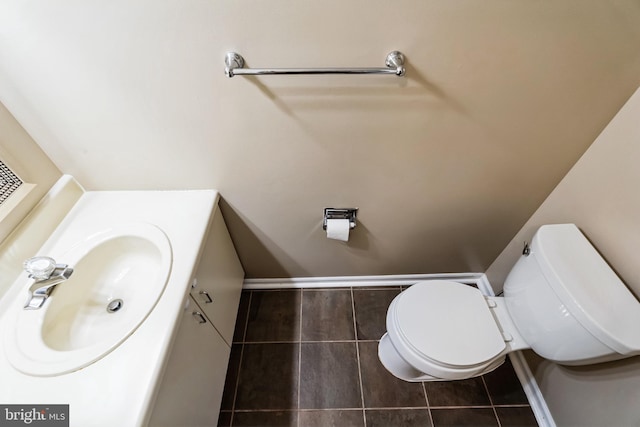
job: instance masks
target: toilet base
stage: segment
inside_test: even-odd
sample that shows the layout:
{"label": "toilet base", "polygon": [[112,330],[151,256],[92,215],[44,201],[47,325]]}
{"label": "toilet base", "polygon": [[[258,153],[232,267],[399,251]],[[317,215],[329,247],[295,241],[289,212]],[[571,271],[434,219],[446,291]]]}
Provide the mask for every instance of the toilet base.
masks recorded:
{"label": "toilet base", "polygon": [[492,371],[504,363],[505,357],[505,353],[497,358],[483,370],[472,375],[462,377],[458,374],[450,378],[446,378],[436,377],[420,371],[415,368],[402,359],[394,347],[387,333],[385,333],[381,339],[378,348],[378,355],[379,359],[383,365],[391,374],[400,379],[409,382],[440,381],[447,381],[465,379],[483,375]]}

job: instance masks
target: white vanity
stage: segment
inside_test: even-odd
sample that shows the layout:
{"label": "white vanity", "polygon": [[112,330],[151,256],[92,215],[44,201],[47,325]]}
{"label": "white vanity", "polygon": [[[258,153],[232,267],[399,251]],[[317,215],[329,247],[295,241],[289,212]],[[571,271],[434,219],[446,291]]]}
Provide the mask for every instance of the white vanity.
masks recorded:
{"label": "white vanity", "polygon": [[70,425],[80,427],[116,425],[121,426],[215,426],[217,421],[244,274],[218,206],[219,194],[213,190],[194,191],[122,192],[85,192],[35,255],[48,256],[61,263],[69,263],[75,270],[68,280],[58,284],[40,309],[24,310],[32,280],[22,273],[0,301],[0,402],[7,404],[43,405],[68,404]]}

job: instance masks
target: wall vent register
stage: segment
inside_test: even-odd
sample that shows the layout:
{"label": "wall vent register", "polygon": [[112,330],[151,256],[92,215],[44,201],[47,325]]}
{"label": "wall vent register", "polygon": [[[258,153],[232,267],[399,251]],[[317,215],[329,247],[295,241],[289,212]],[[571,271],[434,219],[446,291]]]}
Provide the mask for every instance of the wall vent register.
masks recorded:
{"label": "wall vent register", "polygon": [[0,205],[6,201],[23,183],[23,182],[5,163],[0,160]]}

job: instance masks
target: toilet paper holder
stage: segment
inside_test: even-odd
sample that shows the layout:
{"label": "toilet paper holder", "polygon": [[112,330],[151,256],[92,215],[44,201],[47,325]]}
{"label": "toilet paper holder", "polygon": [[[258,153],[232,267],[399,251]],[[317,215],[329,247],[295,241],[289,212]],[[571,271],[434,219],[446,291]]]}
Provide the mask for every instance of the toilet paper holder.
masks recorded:
{"label": "toilet paper holder", "polygon": [[327,220],[332,219],[349,219],[350,230],[356,227],[356,219],[358,208],[324,208],[323,220],[323,224],[322,226],[323,230],[327,230]]}

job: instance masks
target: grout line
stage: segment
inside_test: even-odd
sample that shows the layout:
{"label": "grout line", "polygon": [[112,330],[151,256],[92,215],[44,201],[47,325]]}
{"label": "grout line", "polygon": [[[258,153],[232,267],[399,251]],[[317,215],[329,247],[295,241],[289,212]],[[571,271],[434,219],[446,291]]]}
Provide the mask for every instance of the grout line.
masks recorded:
{"label": "grout line", "polygon": [[427,409],[427,407],[421,406],[408,406],[406,407],[369,407],[365,409],[370,410],[376,410],[380,411],[385,410],[383,411],[402,410],[422,410]]}
{"label": "grout line", "polygon": [[432,406],[431,409],[441,410],[444,409],[489,409],[493,408],[492,406],[488,405],[466,405],[464,406]]}
{"label": "grout line", "polygon": [[[476,286],[480,290],[483,295],[488,296],[495,296],[495,292],[488,281],[484,273],[478,281]],[[501,422],[496,411],[491,394],[488,389],[484,376],[481,376],[482,381],[492,407],[493,412],[499,427],[501,427]]]}
{"label": "grout line", "polygon": [[[284,412],[288,411],[307,412],[332,411],[362,411],[364,408],[345,407],[333,407],[331,408],[306,408],[298,409],[286,408],[264,409],[242,409],[233,411],[239,413],[254,412]],[[424,410],[429,409],[429,407],[423,406],[401,406],[397,407],[368,407],[364,410],[383,410],[387,411],[402,410]],[[440,410],[471,409],[488,409],[492,406],[484,405],[469,405],[465,406],[432,406],[431,409]],[[520,405],[502,406],[501,404],[500,408],[509,407],[529,407],[526,405]],[[220,412],[230,412],[232,411],[227,410],[226,410]]]}
{"label": "grout line", "polygon": [[296,344],[301,342],[297,340],[291,340],[289,341],[254,341],[242,342],[242,344],[249,345],[257,344],[261,345],[266,344]]}
{"label": "grout line", "polygon": [[[362,411],[362,408],[318,408],[316,409],[312,408],[300,409],[298,410],[289,408],[283,409],[277,409],[246,409],[238,410],[235,412],[242,413],[261,412],[265,413],[274,412],[317,412],[340,411],[351,411],[355,412],[358,411]],[[228,411],[220,411],[223,412],[230,412]],[[403,409],[409,409],[407,408],[400,408]]]}
{"label": "grout line", "polygon": [[352,311],[352,316],[354,331],[355,344],[356,350],[356,354],[358,369],[359,382],[362,406],[363,426],[367,427],[366,412],[364,397],[362,376],[362,372],[359,347],[357,325],[357,321],[354,295],[353,291],[353,287],[350,287],[350,292]]}
{"label": "grout line", "polygon": [[363,340],[306,340],[300,341],[296,340],[284,341],[236,341],[232,342],[232,345],[236,345],[249,344],[249,345],[256,344],[285,344],[308,343],[316,343],[320,344],[325,343],[353,343],[357,342],[364,343],[378,343],[380,340],[367,339]]}
{"label": "grout line", "polygon": [[302,342],[303,315],[303,311],[304,289],[301,289],[300,294],[299,317],[299,328],[298,337],[299,341],[298,346],[298,388],[297,392],[296,421],[297,426],[301,425],[300,424],[300,402],[302,385],[301,370],[302,346],[301,342]]}
{"label": "grout line", "polygon": [[238,342],[234,342],[234,344],[280,344],[303,343],[353,343],[357,341],[362,342],[373,342],[377,343],[380,340],[356,340],[353,339],[349,340],[304,340],[300,341],[296,340],[284,341],[252,341]]}
{"label": "grout line", "polygon": [[240,356],[240,360],[238,366],[238,370],[235,381],[234,393],[232,403],[231,415],[230,422],[230,427],[233,426],[235,411],[236,402],[239,385],[239,382],[243,359],[244,347],[244,340],[246,339],[246,335],[250,313],[251,305],[252,301],[253,291],[249,291],[249,300],[247,306],[247,312],[242,337],[243,342],[241,343]]}
{"label": "grout line", "polygon": [[[332,407],[330,408],[308,408],[294,409],[290,408],[278,409],[240,409],[234,411],[236,412],[269,412],[292,411],[305,412],[328,411],[362,411],[363,408],[359,407]],[[387,407],[367,407],[366,410],[397,410],[428,409],[434,409],[438,410],[449,409],[488,409],[492,407],[489,405],[468,405],[464,406],[433,406],[429,407],[425,406],[409,406]],[[497,408],[526,408],[530,406],[522,404],[523,405],[498,405]],[[232,412],[229,410],[223,410],[219,412]]]}
{"label": "grout line", "polygon": [[[318,412],[341,411],[362,411],[362,408],[305,408],[301,409],[281,408],[274,409],[239,409],[234,412]],[[367,410],[376,411],[403,411],[415,409],[429,409],[425,406],[381,406],[379,407],[364,408]],[[489,409],[489,406],[479,406],[433,406],[433,409]],[[228,410],[220,411],[221,412],[232,412]]]}
{"label": "grout line", "polygon": [[[357,292],[360,291],[380,291],[397,290],[401,290],[403,286],[399,285],[391,285],[387,286],[386,285],[382,286],[356,286],[352,287],[348,286],[340,287],[316,288],[302,287],[304,288],[292,288],[260,289],[257,290],[261,291],[269,291],[288,290],[303,289],[310,292],[343,292],[348,291],[351,289]],[[246,289],[252,289],[251,287]]]}
{"label": "grout line", "polygon": [[252,303],[253,291],[249,291],[249,300],[247,304],[247,311],[242,336],[242,343],[246,342],[246,336],[250,314],[251,304]]}
{"label": "grout line", "polygon": [[[304,412],[327,411],[362,411],[363,408],[345,407],[347,408],[339,407],[334,407],[330,408],[306,408],[298,409],[286,408],[264,409],[240,409],[233,411],[238,413],[245,412],[272,412],[291,411]],[[431,409],[440,410],[467,409],[489,409],[492,407],[488,405],[468,405],[464,406],[432,406]],[[416,409],[424,410],[430,408],[426,406],[400,406],[396,407],[367,407],[366,410],[410,410]],[[528,405],[513,405],[507,406],[501,405],[500,408],[511,407],[528,407]],[[220,412],[230,412],[232,411],[227,410],[226,410]]]}
{"label": "grout line", "polygon": [[489,400],[491,405],[492,410],[497,421],[498,425],[498,427],[501,427],[501,423],[494,405],[492,397],[488,389],[484,376],[479,377],[481,378],[483,384]]}
{"label": "grout line", "polygon": [[235,379],[234,396],[233,394],[230,422],[230,427],[234,426],[233,425],[235,410],[237,396],[239,385],[240,374],[242,365],[244,349],[244,344],[240,344],[240,360],[238,366],[238,371]]}
{"label": "grout line", "polygon": [[528,404],[495,404],[494,407],[499,408],[517,408],[532,407]]}
{"label": "grout line", "polygon": [[425,382],[422,382],[422,388],[424,393],[425,399],[427,406],[427,410],[429,414],[430,419],[431,427],[435,427],[434,424],[433,418],[431,413],[431,409],[426,389]]}

